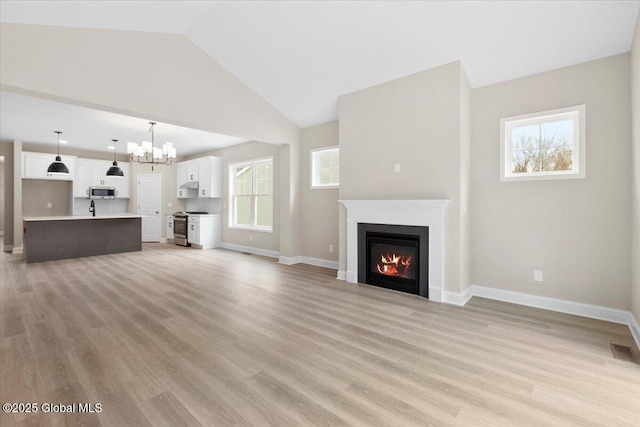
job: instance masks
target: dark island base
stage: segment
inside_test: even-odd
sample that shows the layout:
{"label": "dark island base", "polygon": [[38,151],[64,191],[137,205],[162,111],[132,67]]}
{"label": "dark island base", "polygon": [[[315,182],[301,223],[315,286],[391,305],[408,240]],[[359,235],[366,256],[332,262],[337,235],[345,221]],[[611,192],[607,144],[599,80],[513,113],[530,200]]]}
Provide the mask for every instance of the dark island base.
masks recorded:
{"label": "dark island base", "polygon": [[30,221],[25,223],[25,256],[28,263],[126,252],[141,251],[141,218],[115,218],[111,219],[62,220],[40,221]]}

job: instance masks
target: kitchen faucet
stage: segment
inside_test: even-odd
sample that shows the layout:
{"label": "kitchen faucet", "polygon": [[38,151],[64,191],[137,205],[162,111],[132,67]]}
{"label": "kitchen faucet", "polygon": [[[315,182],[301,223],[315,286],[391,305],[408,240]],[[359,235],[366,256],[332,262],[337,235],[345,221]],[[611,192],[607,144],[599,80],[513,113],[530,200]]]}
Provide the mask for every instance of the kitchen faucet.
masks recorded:
{"label": "kitchen faucet", "polygon": [[97,216],[96,215],[95,208],[95,204],[94,200],[91,200],[90,207],[89,206],[89,211],[91,212],[93,217]]}

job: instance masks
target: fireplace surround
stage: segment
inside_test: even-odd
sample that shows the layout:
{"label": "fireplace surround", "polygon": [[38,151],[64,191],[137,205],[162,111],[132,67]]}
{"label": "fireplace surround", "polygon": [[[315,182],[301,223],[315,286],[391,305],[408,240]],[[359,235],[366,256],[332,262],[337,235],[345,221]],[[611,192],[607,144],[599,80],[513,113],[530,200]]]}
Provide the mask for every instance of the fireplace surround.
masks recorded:
{"label": "fireplace surround", "polygon": [[429,250],[428,259],[428,298],[433,301],[442,302],[442,296],[444,281],[444,213],[449,200],[339,200],[346,208],[346,251],[346,270],[338,271],[338,278],[344,279],[349,283],[358,283],[364,280],[359,280],[358,263],[358,224],[383,224],[428,227],[428,246]]}

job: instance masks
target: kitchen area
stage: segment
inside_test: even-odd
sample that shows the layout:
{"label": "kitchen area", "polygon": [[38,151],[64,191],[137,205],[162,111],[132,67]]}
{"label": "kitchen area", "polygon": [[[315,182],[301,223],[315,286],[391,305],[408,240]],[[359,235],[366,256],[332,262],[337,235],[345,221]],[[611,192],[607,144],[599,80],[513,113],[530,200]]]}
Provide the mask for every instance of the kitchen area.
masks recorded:
{"label": "kitchen area", "polygon": [[[222,158],[210,156],[181,162],[154,165],[154,171],[149,171],[149,166],[134,161],[110,160],[63,155],[62,160],[67,169],[66,173],[49,172],[47,165],[56,163],[56,156],[51,153],[23,151],[21,166],[23,237],[23,249],[26,262],[35,262],[142,250],[142,241],[168,242],[184,247],[207,249],[220,247],[221,239]],[[157,175],[164,184],[157,198],[159,204],[151,214],[140,211],[148,194],[135,194],[140,191],[138,173]],[[159,227],[157,238],[145,240],[144,228]],[[168,188],[176,188],[174,203],[163,200]],[[170,213],[173,205],[186,209]],[[117,166],[118,174],[106,174]],[[131,155],[127,160],[136,160]]]}

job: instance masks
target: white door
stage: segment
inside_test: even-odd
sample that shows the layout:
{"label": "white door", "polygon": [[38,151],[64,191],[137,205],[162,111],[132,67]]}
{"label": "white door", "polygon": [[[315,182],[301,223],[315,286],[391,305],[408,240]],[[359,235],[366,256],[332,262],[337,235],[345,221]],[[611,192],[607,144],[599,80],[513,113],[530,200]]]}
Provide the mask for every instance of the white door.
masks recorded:
{"label": "white door", "polygon": [[161,175],[157,174],[137,174],[137,214],[144,215],[142,219],[142,242],[156,242],[160,241],[161,235],[161,198],[162,190]]}

